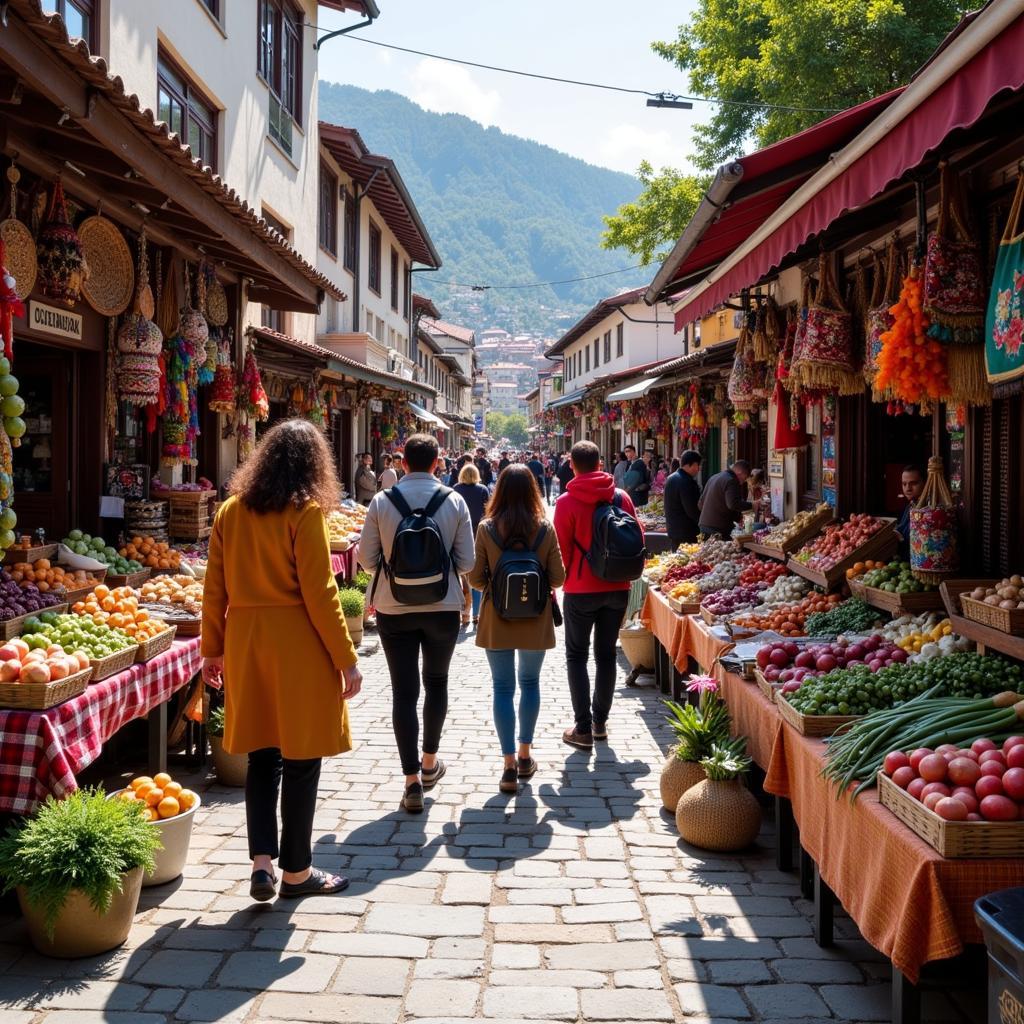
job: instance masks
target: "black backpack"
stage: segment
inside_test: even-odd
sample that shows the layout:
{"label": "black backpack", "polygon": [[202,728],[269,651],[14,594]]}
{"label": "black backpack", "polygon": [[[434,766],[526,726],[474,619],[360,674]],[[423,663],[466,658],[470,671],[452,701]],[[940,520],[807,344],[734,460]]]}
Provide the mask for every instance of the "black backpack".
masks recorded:
{"label": "black backpack", "polygon": [[[383,492],[403,517],[395,533],[389,562],[381,552],[379,567],[388,577],[394,598],[399,604],[417,606],[443,601],[447,594],[453,559],[433,515],[453,491],[440,485],[423,508],[412,509],[396,485]],[[369,598],[372,603],[379,571]]]}
{"label": "black backpack", "polygon": [[[592,522],[592,537],[590,551],[585,551],[580,545],[580,550],[589,563],[592,573],[599,579],[610,582],[625,582],[635,580],[641,576],[646,558],[646,552],[642,530],[636,518],[622,507],[621,492],[616,489],[612,502],[601,502],[595,506]],[[578,573],[582,574],[582,557],[578,567]]]}
{"label": "black backpack", "polygon": [[507,620],[516,620],[536,617],[543,612],[550,598],[550,587],[546,569],[536,554],[546,534],[546,526],[541,526],[534,544],[529,546],[525,538],[511,538],[503,545],[493,524],[487,523],[487,530],[497,546],[502,550],[490,580],[490,589],[492,605],[500,618]]}

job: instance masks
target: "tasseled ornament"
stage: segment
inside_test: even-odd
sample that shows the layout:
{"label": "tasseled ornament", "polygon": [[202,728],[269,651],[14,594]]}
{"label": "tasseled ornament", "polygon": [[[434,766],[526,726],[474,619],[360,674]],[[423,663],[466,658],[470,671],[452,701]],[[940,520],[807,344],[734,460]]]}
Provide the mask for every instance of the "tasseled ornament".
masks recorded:
{"label": "tasseled ornament", "polygon": [[6,268],[6,253],[2,239],[0,239],[0,336],[2,336],[4,356],[9,361],[13,361],[13,318],[23,316],[25,312],[24,304],[18,297],[16,293],[16,281],[8,272]]}

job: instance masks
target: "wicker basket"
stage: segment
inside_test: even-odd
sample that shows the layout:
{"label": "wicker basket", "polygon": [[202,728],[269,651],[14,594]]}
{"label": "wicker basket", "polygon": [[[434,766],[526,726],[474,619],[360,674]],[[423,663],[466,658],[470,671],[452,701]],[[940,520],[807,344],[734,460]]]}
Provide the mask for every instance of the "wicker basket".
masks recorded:
{"label": "wicker basket", "polygon": [[804,715],[798,711],[782,695],[776,695],[776,705],[782,718],[802,735],[814,737],[827,737],[846,729],[854,722],[858,721],[863,716],[810,716]]}
{"label": "wicker basket", "polygon": [[990,605],[970,597],[965,593],[960,593],[960,601],[964,615],[968,618],[1004,633],[1016,636],[1024,635],[1024,610],[1012,609],[1004,609]]}
{"label": "wicker basket", "polygon": [[[41,612],[37,611],[0,622],[0,638],[4,641],[10,640],[20,636],[23,631],[25,623],[29,618],[38,616]],[[69,607],[67,603],[60,603],[41,610],[47,612],[51,611],[62,615]]]}
{"label": "wicker basket", "polygon": [[668,602],[673,611],[681,615],[687,615],[698,614],[700,610],[700,606],[699,602],[689,601],[684,601],[680,599],[669,597]]}
{"label": "wicker basket", "polygon": [[92,663],[92,681],[97,682],[128,669],[135,662],[138,645],[134,644],[126,649],[100,659],[94,659]]}
{"label": "wicker basket", "polygon": [[86,689],[92,674],[92,668],[85,668],[63,679],[44,683],[0,683],[0,707],[11,709],[34,710],[46,710],[78,695]]}
{"label": "wicker basket", "polygon": [[209,502],[217,493],[213,490],[185,491],[172,491],[166,492],[166,499],[171,506],[173,512],[176,505],[194,505],[203,504]]}
{"label": "wicker basket", "polygon": [[755,668],[754,673],[754,678],[759,689],[772,704],[777,703],[777,694],[780,689],[782,684],[772,683],[765,678],[764,674],[760,668]]}
{"label": "wicker basket", "polygon": [[28,548],[16,545],[6,550],[4,557],[4,565],[11,565],[21,563],[33,563],[41,558],[51,560],[57,555],[59,546],[55,544],[47,544]]}
{"label": "wicker basket", "polygon": [[139,642],[135,659],[135,663],[144,663],[150,661],[170,648],[175,638],[176,632],[176,627],[172,625],[159,634],[147,640]]}
{"label": "wicker basket", "polygon": [[128,574],[116,574],[108,575],[105,582],[110,588],[125,587],[129,587],[137,589],[150,578],[152,572],[151,568],[147,567],[139,571]]}
{"label": "wicker basket", "polygon": [[943,609],[943,603],[941,595],[937,589],[930,592],[896,593],[868,586],[856,579],[847,580],[851,595],[872,606],[889,612],[893,617],[899,617],[905,614],[916,615],[923,612]]}
{"label": "wicker basket", "polygon": [[330,541],[330,551],[333,553],[343,553],[349,550],[352,544],[346,539],[341,541]]}
{"label": "wicker basket", "polygon": [[134,292],[134,275],[133,260],[129,247],[114,222],[96,214],[87,218],[79,225],[78,232],[84,256],[89,267],[89,275],[83,283],[83,294],[88,303],[99,313],[107,317],[118,316],[127,309]]}
{"label": "wicker basket", "polygon": [[621,628],[618,635],[621,647],[632,668],[646,668],[651,669],[655,666],[654,647],[654,636],[648,629]]}
{"label": "wicker basket", "polygon": [[1024,822],[958,822],[945,820],[916,800],[892,781],[884,772],[879,772],[878,781],[879,801],[916,834],[944,857],[952,859],[982,859],[1005,858],[1019,861],[1024,844]]}
{"label": "wicker basket", "polygon": [[8,272],[15,280],[15,292],[19,299],[25,300],[34,289],[38,273],[38,266],[35,240],[27,226],[15,218],[12,213],[11,217],[0,224],[0,235],[5,247],[5,265]]}

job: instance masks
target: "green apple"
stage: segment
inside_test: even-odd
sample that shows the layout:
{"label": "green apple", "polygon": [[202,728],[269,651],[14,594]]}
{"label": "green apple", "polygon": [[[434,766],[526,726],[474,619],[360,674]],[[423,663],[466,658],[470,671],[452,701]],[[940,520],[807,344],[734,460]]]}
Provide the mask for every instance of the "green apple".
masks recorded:
{"label": "green apple", "polygon": [[19,417],[25,412],[25,403],[20,395],[15,394],[4,397],[0,403],[0,413],[6,417]]}
{"label": "green apple", "polygon": [[16,514],[12,508],[3,508],[0,512],[0,530],[9,531],[13,531],[17,523],[17,518]]}
{"label": "green apple", "polygon": [[27,427],[25,421],[18,416],[13,417],[4,417],[3,422],[4,431],[10,438],[14,439],[21,438],[25,434]]}
{"label": "green apple", "polygon": [[16,395],[19,389],[19,383],[16,377],[8,373],[0,376],[0,396],[6,397]]}

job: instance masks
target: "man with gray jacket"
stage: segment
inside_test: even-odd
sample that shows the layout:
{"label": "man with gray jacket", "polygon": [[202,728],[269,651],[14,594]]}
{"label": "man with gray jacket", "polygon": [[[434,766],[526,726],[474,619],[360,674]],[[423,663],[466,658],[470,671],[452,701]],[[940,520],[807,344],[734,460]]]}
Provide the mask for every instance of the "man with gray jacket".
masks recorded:
{"label": "man with gray jacket", "polygon": [[[447,710],[448,671],[459,633],[464,602],[460,577],[475,565],[475,546],[469,510],[462,496],[441,486],[433,475],[438,461],[438,444],[432,436],[421,434],[411,436],[405,444],[403,462],[405,474],[394,488],[410,511],[427,510],[451,559],[444,597],[429,604],[406,604],[395,597],[387,567],[392,562],[396,535],[404,517],[394,501],[383,491],[375,495],[369,506],[359,547],[359,561],[365,569],[374,572],[373,595],[378,632],[388,665],[393,694],[392,719],[406,786],[401,806],[410,813],[423,812],[424,791],[432,788],[445,773],[445,764],[436,757]],[[422,759],[420,755],[418,710],[421,650],[424,697]],[[446,493],[432,512],[431,499],[440,498],[439,490]]]}
{"label": "man with gray jacket", "polygon": [[732,466],[711,477],[705,485],[698,503],[700,512],[699,529],[702,534],[729,538],[735,525],[740,519],[743,511],[752,508],[751,503],[743,500],[740,485],[750,477],[751,468],[746,460],[737,460]]}

